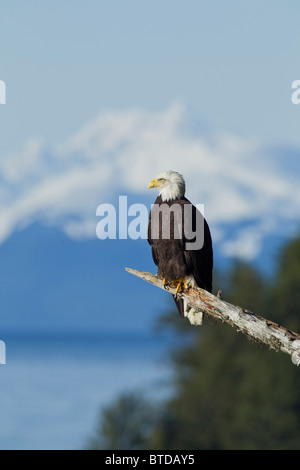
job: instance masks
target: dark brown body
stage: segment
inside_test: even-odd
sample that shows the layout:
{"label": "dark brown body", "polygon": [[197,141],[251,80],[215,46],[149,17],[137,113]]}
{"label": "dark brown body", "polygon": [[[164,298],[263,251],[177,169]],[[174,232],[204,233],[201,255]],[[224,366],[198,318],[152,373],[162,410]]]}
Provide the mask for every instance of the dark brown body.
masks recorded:
{"label": "dark brown body", "polygon": [[[170,212],[170,229],[169,238],[164,238],[165,233],[162,229],[162,214],[158,219],[157,214],[154,218],[154,207],[150,213],[148,231],[148,242],[151,244],[153,260],[158,267],[158,275],[165,278],[168,282],[191,275],[193,275],[197,286],[211,292],[212,288],[213,253],[211,235],[207,222],[197,209],[184,197],[180,199],[164,202],[159,195],[154,204],[155,208],[161,207],[164,203],[170,208],[174,207],[174,204],[178,204],[181,208],[180,214],[181,220],[178,219],[178,212]],[[192,232],[197,233],[196,228],[203,231],[199,237],[202,237],[203,243],[200,249],[187,249],[190,243],[194,242],[195,238],[191,238]],[[182,302],[175,301],[178,307],[182,315]],[[180,231],[180,238],[178,238],[178,231]],[[183,207],[188,204],[190,208]],[[199,220],[203,223],[196,224]],[[152,237],[154,232],[157,237]],[[155,228],[152,224],[156,224]]]}

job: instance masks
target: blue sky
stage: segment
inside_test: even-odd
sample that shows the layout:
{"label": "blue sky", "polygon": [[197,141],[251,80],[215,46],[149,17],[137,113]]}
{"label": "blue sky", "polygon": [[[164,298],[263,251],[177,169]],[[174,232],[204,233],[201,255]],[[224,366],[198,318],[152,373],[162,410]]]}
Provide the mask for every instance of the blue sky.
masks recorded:
{"label": "blue sky", "polygon": [[[0,106],[0,249],[10,253],[22,251],[22,230],[33,228],[26,236],[42,244],[46,233],[35,228],[40,224],[57,228],[73,243],[74,238],[82,243],[99,242],[96,249],[105,250],[107,246],[95,239],[96,209],[99,204],[117,201],[118,195],[128,194],[133,202],[151,203],[156,195],[147,191],[147,183],[159,171],[172,168],[183,173],[186,179],[189,197],[195,202],[204,203],[216,250],[227,256],[243,256],[247,261],[255,258],[271,235],[290,237],[299,226],[300,194],[299,190],[300,152],[300,107],[291,103],[291,83],[299,78],[299,24],[300,4],[296,1],[216,1],[170,0],[143,2],[135,0],[27,1],[0,2],[0,79],[6,82],[7,103]],[[26,276],[38,277],[40,271],[30,272],[39,260],[33,256],[31,266],[27,259]],[[145,266],[152,261],[145,245]],[[57,241],[59,254],[65,242]]]}
{"label": "blue sky", "polygon": [[1,153],[18,150],[29,137],[38,136],[50,143],[58,143],[103,109],[120,109],[135,107],[158,111],[166,108],[175,100],[182,100],[206,123],[219,129],[257,137],[263,140],[298,145],[300,141],[299,124],[299,109],[291,104],[291,82],[299,77],[299,2],[290,0],[285,2],[275,0],[255,1],[187,1],[169,0],[148,2],[135,0],[121,1],[57,1],[1,1],[0,18],[0,40],[1,48],[0,77],[7,84],[7,105],[0,108],[1,142]]}

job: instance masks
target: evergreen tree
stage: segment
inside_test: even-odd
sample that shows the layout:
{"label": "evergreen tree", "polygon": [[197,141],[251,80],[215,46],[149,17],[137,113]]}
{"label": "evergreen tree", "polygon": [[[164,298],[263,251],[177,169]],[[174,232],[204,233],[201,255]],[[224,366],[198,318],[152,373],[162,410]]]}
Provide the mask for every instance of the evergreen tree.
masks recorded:
{"label": "evergreen tree", "polygon": [[99,450],[103,449],[110,450],[136,450],[144,448],[148,439],[150,431],[152,430],[154,417],[155,415],[153,406],[139,394],[135,393],[125,393],[103,411],[100,418],[99,426],[94,437],[90,440],[88,448],[92,450]]}
{"label": "evergreen tree", "polygon": [[279,256],[278,270],[273,287],[273,308],[277,321],[290,329],[300,333],[300,237],[298,237],[288,243],[282,250]]}

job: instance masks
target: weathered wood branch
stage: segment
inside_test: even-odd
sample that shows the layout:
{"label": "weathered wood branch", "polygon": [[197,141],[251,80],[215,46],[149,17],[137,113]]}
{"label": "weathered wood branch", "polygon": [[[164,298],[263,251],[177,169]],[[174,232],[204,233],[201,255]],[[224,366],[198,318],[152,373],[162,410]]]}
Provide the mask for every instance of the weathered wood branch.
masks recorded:
{"label": "weathered wood branch", "polygon": [[[252,312],[247,309],[235,306],[208,292],[199,288],[190,288],[178,294],[185,299],[192,308],[191,313],[188,318],[191,324],[198,325],[202,324],[202,317],[203,315],[228,324],[233,327],[239,332],[243,333],[250,339],[254,341],[265,345],[270,349],[283,352],[291,356],[293,364],[300,365],[300,335],[287,329]],[[162,280],[156,276],[150,273],[138,271],[130,268],[124,268],[130,273],[160,288],[165,290]],[[167,291],[174,295],[177,289],[170,286]]]}

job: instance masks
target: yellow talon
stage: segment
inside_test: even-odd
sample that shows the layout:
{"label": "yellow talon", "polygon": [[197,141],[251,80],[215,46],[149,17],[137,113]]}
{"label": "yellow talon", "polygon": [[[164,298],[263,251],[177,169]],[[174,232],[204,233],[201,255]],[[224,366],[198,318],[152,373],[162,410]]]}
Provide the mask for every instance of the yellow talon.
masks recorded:
{"label": "yellow talon", "polygon": [[177,279],[175,282],[179,283],[177,284],[176,293],[176,295],[183,286],[185,288],[183,289],[188,289],[189,287],[187,283],[185,282],[184,278],[179,278],[181,279]]}

